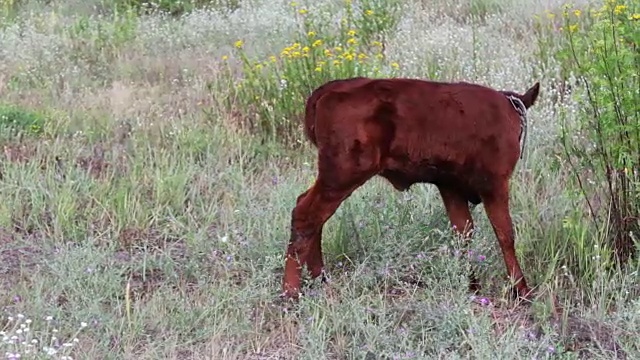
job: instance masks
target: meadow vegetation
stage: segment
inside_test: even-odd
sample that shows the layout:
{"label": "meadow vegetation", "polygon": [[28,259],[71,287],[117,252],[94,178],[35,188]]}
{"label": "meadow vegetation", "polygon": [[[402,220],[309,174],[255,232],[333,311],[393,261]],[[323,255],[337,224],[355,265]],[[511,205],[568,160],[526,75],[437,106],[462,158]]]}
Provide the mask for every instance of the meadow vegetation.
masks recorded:
{"label": "meadow vegetation", "polygon": [[[71,1],[0,0],[0,303],[0,357],[30,359],[502,359],[640,358],[640,272],[638,226],[640,182],[640,2],[636,0],[453,0],[363,0],[281,1],[251,0]],[[373,179],[347,199],[325,226],[323,246],[330,284],[308,281],[299,305],[285,308],[278,300],[291,212],[296,198],[315,178],[315,152],[302,135],[300,122],[307,94],[326,80],[354,76],[405,76],[447,81],[469,81],[520,93],[539,80],[542,86],[539,102],[530,110],[528,143],[511,182],[517,253],[529,284],[536,287],[536,298],[528,305],[511,301],[502,256],[482,206],[472,210],[478,231],[468,253],[452,233],[436,188],[425,184],[402,194],[380,179]],[[467,293],[467,275],[473,267],[484,287],[478,297]]]}

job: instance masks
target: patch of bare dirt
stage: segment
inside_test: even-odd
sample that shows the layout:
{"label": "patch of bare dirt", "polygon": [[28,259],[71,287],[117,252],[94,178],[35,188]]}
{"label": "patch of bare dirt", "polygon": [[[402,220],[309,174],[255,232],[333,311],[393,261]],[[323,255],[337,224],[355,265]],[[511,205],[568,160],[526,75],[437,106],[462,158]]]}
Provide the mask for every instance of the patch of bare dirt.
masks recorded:
{"label": "patch of bare dirt", "polygon": [[25,163],[29,161],[36,153],[36,148],[33,144],[19,143],[10,143],[4,145],[3,148],[4,156],[6,161],[14,163]]}
{"label": "patch of bare dirt", "polygon": [[609,355],[616,359],[625,359],[629,358],[615,339],[624,333],[629,333],[629,331],[624,329],[614,327],[608,324],[592,320],[584,319],[574,316],[570,316],[563,322],[559,324],[562,334],[565,339],[567,350],[579,353],[583,359],[588,359],[594,357],[589,354],[588,348],[599,348],[607,351]]}
{"label": "patch of bare dirt", "polygon": [[[564,346],[566,352],[578,353],[581,359],[587,359],[591,358],[589,351],[595,349],[603,350],[616,359],[627,359],[627,356],[616,341],[617,337],[627,330],[617,329],[610,325],[605,323],[589,320],[572,315],[566,316],[561,315],[562,309],[556,309],[559,313],[552,314],[549,325],[558,335],[558,339]],[[522,304],[510,307],[491,304],[486,301],[477,301],[473,308],[475,313],[489,312],[493,320],[495,335],[499,337],[514,327],[519,328],[528,340],[540,340],[544,334],[543,325],[535,321],[531,308]]]}
{"label": "patch of bare dirt", "polygon": [[[182,262],[187,256],[187,250],[186,245],[182,239],[174,238],[162,233],[157,230],[152,228],[146,229],[134,227],[130,227],[122,230],[116,238],[120,248],[115,252],[114,257],[117,263],[121,264],[128,267],[139,260],[142,255],[149,256],[164,254],[168,255],[171,259],[177,262]],[[129,288],[129,293],[134,300],[143,300],[163,285],[166,281],[166,275],[160,268],[147,268],[143,271],[139,270],[132,270],[124,274],[126,283]],[[190,282],[187,278],[186,286],[188,289]]]}
{"label": "patch of bare dirt", "polygon": [[[14,282],[23,270],[35,267],[40,259],[42,251],[36,244],[31,244],[28,242],[19,240],[17,234],[9,229],[0,226],[0,288],[5,289],[10,289]],[[38,241],[34,236],[33,241]]]}
{"label": "patch of bare dirt", "polygon": [[31,139],[27,140],[18,139],[18,140],[7,143],[1,146],[3,150],[0,159],[0,179],[3,179],[3,167],[5,163],[21,164],[25,164],[35,160],[39,162],[40,168],[43,170],[52,164],[58,167],[59,158],[41,154],[38,149],[38,140]]}
{"label": "patch of bare dirt", "polygon": [[156,229],[150,228],[145,229],[136,227],[124,228],[118,235],[117,240],[120,246],[120,251],[125,251],[131,254],[142,247],[149,249],[153,252],[157,253],[161,252],[166,253],[168,252],[171,258],[176,261],[183,260],[186,256],[186,245],[183,240],[163,233]]}
{"label": "patch of bare dirt", "polygon": [[106,178],[106,172],[111,166],[111,164],[105,160],[105,153],[102,144],[96,144],[93,149],[92,155],[88,156],[81,156],[76,159],[76,163],[78,167],[86,171],[90,175],[95,178],[102,179]]}
{"label": "patch of bare dirt", "polygon": [[135,271],[131,273],[128,280],[127,289],[132,300],[144,300],[150,296],[165,283],[166,277],[163,271],[156,268],[146,269],[143,271]]}
{"label": "patch of bare dirt", "polygon": [[297,318],[284,314],[282,307],[270,302],[266,301],[255,304],[250,315],[251,320],[253,323],[256,335],[247,340],[253,343],[253,352],[245,354],[245,359],[257,360],[270,359],[298,359],[300,349],[297,344],[299,327]]}

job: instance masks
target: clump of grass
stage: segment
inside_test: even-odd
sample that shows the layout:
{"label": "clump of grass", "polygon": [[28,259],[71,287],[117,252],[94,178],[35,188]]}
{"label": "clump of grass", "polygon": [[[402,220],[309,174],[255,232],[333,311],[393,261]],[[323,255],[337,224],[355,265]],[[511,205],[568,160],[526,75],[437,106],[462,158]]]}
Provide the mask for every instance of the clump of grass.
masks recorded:
{"label": "clump of grass", "polygon": [[206,7],[215,9],[224,12],[230,12],[239,8],[241,4],[241,0],[158,0],[154,1],[132,0],[116,0],[118,1],[112,2],[116,9],[121,10],[134,9],[141,14],[148,14],[159,11],[167,13],[175,16],[179,16],[197,9]]}
{"label": "clump of grass", "polygon": [[[398,15],[398,3],[373,0],[365,1],[357,8],[348,0],[342,9],[345,14],[338,19],[339,25],[338,30],[329,30],[329,24],[311,14],[309,10],[293,2],[291,8],[301,25],[302,32],[297,34],[292,44],[265,59],[250,59],[244,50],[245,45],[243,40],[238,40],[235,44],[235,54],[241,65],[240,81],[230,80],[228,85],[234,81],[232,101],[227,102],[227,107],[243,109],[247,113],[255,114],[250,116],[249,127],[254,133],[267,140],[275,140],[290,145],[298,144],[302,140],[296,116],[300,115],[307,96],[316,87],[329,80],[359,76],[377,77],[398,75],[400,66],[397,62],[386,58],[384,48],[387,34],[396,24]],[[227,69],[229,77],[233,78],[233,65],[229,64]],[[231,62],[228,56],[224,56],[222,61]]]}
{"label": "clump of grass", "polygon": [[[2,14],[2,19],[6,21],[11,19],[14,17],[20,6],[23,1],[21,0],[1,0],[0,2]],[[0,25],[5,25],[3,21]]]}
{"label": "clump of grass", "polygon": [[4,136],[12,137],[19,134],[24,135],[39,135],[43,133],[43,131],[46,119],[41,113],[35,111],[27,110],[17,106],[9,105],[0,105],[0,133]]}

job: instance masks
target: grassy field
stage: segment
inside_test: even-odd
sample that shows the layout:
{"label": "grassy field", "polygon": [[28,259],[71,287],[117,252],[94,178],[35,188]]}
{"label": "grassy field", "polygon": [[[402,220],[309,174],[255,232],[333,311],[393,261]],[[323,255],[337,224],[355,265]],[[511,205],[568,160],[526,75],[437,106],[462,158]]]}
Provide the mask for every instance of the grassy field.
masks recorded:
{"label": "grassy field", "polygon": [[[584,359],[640,358],[640,283],[637,259],[613,272],[603,252],[604,237],[586,224],[587,208],[578,196],[558,142],[561,121],[577,121],[579,105],[559,88],[560,63],[540,56],[538,39],[533,30],[534,18],[551,18],[563,8],[560,0],[469,1],[417,0],[402,2],[396,29],[385,41],[385,51],[396,63],[381,73],[454,81],[465,80],[522,93],[537,80],[543,85],[538,103],[530,110],[527,150],[513,177],[511,206],[517,234],[517,253],[530,284],[538,293],[531,305],[510,301],[502,256],[482,205],[472,211],[479,230],[467,254],[448,230],[449,223],[435,186],[419,185],[402,194],[380,179],[373,179],[351,196],[325,226],[323,248],[331,283],[307,282],[299,305],[285,308],[278,301],[291,212],[297,196],[314,181],[315,151],[305,142],[293,149],[247,134],[236,113],[221,103],[236,96],[228,72],[240,69],[233,43],[240,39],[246,56],[265,57],[288,45],[300,30],[289,1],[244,1],[234,13],[203,9],[173,17],[159,14],[144,16],[120,9],[116,14],[101,1],[26,2],[15,12],[5,0],[0,38],[0,140],[2,144],[0,196],[0,302],[2,308],[0,356],[28,359],[453,359]],[[478,297],[467,293],[467,274],[473,266],[484,288]],[[332,17],[331,8],[341,0],[306,3],[309,12]]]}

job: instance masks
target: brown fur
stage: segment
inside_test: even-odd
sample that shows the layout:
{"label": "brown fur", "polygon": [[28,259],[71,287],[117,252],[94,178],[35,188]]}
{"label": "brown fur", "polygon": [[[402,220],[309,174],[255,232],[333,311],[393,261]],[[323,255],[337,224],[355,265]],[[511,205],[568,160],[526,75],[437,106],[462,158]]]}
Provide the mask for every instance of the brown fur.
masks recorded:
{"label": "brown fur", "polygon": [[[283,282],[283,296],[297,298],[300,287],[302,265],[307,265],[312,277],[320,276],[324,270],[321,247],[321,236],[323,225],[350,194],[373,176],[379,175],[387,179],[397,190],[404,191],[415,183],[431,183],[438,187],[451,223],[457,232],[468,237],[473,225],[468,203],[483,204],[501,247],[508,274],[516,282],[515,291],[526,298],[530,292],[515,255],[513,226],[509,210],[509,180],[520,154],[521,119],[505,95],[517,96],[528,109],[535,103],[539,92],[538,82],[523,95],[508,91],[498,91],[477,84],[436,82],[402,78],[394,79],[353,78],[331,81],[317,88],[307,100],[304,127],[306,136],[318,148],[318,174],[314,185],[298,197],[296,205],[292,212],[291,237],[287,252]],[[470,288],[475,291],[480,287],[472,274]]]}

